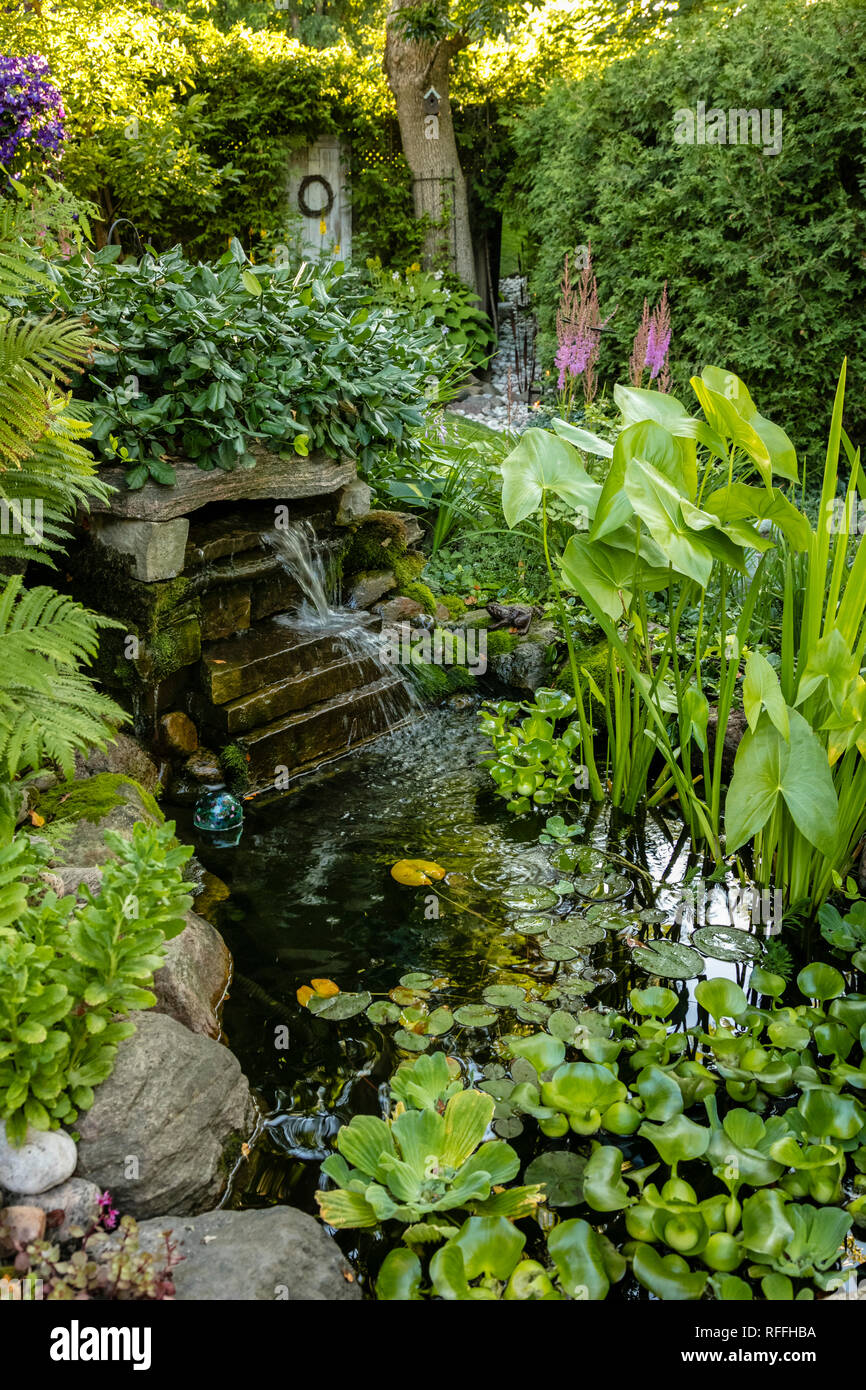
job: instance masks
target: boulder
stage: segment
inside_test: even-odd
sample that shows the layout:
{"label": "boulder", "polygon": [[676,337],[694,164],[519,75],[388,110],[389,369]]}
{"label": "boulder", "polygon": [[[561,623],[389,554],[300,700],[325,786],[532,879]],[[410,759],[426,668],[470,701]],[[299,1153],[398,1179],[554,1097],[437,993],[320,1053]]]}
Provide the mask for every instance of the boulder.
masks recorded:
{"label": "boulder", "polygon": [[160,746],[169,754],[187,756],[198,750],[199,742],[196,726],[187,714],[181,711],[173,710],[162,715],[159,720],[158,729],[158,738]]}
{"label": "boulder", "polygon": [[69,830],[64,824],[62,841],[54,846],[53,868],[57,863],[88,867],[103,865],[112,857],[113,851],[102,842],[107,829],[115,832],[130,840],[136,822],[155,820],[152,802],[148,803],[138,786],[130,782],[118,782],[116,789],[117,803],[111,811],[97,820],[82,819],[69,823]]}
{"label": "boulder", "polygon": [[55,868],[42,876],[53,890],[60,896],[72,894],[82,897],[78,890],[83,887],[88,889],[94,896],[101,892],[102,868],[95,866],[63,866],[55,867]]}
{"label": "boulder", "polygon": [[353,1271],[334,1240],[313,1217],[291,1207],[277,1206],[252,1211],[214,1210],[193,1218],[172,1215],[139,1224],[139,1247],[158,1255],[165,1250],[163,1234],[167,1229],[183,1260],[171,1271],[178,1301],[358,1301],[362,1296]]}
{"label": "boulder", "polygon": [[84,757],[77,753],[75,761],[75,775],[78,779],[102,773],[122,774],[137,782],[152,794],[156,793],[160,785],[159,770],[149,754],[136,739],[125,733],[119,732],[105,750],[92,750]]}
{"label": "boulder", "polygon": [[87,1231],[98,1222],[100,1215],[99,1201],[100,1189],[96,1184],[74,1177],[41,1193],[25,1197],[21,1194],[9,1193],[6,1198],[11,1206],[25,1203],[31,1207],[38,1207],[46,1217],[49,1212],[63,1211],[63,1221],[58,1225],[48,1229],[50,1240],[62,1242],[68,1239],[70,1228],[79,1227]]}
{"label": "boulder", "polygon": [[29,1126],[21,1147],[12,1147],[6,1138],[4,1126],[0,1125],[0,1187],[8,1191],[28,1196],[41,1193],[67,1180],[75,1170],[77,1153],[74,1140],[64,1130],[38,1131]]}
{"label": "boulder", "polygon": [[503,684],[515,689],[533,692],[550,685],[552,678],[552,671],[548,653],[557,640],[557,630],[551,625],[537,624],[528,637],[522,639],[512,651],[488,658],[488,672]]}
{"label": "boulder", "polygon": [[156,1011],[175,1019],[193,1032],[213,1038],[219,1038],[220,1025],[217,1011],[227,989],[231,971],[231,955],[220,933],[204,918],[191,911],[186,914],[186,927],[179,935],[166,943],[166,963],[154,976],[153,988],[157,998]]}
{"label": "boulder", "polygon": [[396,596],[379,606],[377,610],[386,625],[402,623],[423,612],[423,606],[416,600],[403,596]]}
{"label": "boulder", "polygon": [[9,1254],[34,1242],[42,1239],[46,1226],[46,1213],[42,1208],[34,1205],[9,1205],[0,1212],[0,1251]]}
{"label": "boulder", "polygon": [[240,1146],[255,1126],[256,1108],[238,1060],[225,1046],[187,1028],[166,1014],[132,1012],[137,1033],[121,1042],[113,1074],[96,1089],[94,1105],[77,1121],[80,1135],[76,1175],[110,1191],[117,1208],[140,1219],[171,1211],[184,1215],[209,1210],[221,1198]]}
{"label": "boulder", "polygon": [[357,575],[353,581],[349,597],[349,604],[352,608],[359,609],[367,608],[396,586],[396,580],[392,571],[385,570],[381,571],[371,571]]}
{"label": "boulder", "polygon": [[363,519],[369,514],[372,497],[372,491],[368,484],[356,478],[340,491],[335,522],[336,526],[348,526]]}

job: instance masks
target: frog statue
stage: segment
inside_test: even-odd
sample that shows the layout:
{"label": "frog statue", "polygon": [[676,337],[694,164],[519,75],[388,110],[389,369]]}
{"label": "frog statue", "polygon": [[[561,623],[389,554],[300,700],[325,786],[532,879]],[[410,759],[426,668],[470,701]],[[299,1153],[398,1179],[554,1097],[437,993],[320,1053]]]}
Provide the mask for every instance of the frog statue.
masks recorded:
{"label": "frog statue", "polygon": [[489,631],[505,628],[514,633],[525,635],[528,631],[533,617],[540,614],[540,610],[524,604],[516,604],[508,606],[504,606],[495,601],[491,601],[486,604],[486,609],[493,621],[489,625]]}

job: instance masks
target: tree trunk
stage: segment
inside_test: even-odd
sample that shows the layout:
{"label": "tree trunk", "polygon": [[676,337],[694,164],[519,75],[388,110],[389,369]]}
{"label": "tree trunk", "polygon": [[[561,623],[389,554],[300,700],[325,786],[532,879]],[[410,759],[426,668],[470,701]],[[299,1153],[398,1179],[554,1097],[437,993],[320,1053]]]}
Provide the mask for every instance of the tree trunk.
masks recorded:
{"label": "tree trunk", "polygon": [[[466,37],[458,36],[434,42],[418,42],[405,39],[395,11],[421,5],[422,0],[392,0],[386,24],[386,40],[383,66],[395,100],[404,155],[412,173],[415,215],[419,218],[426,214],[435,222],[447,214],[445,227],[431,229],[425,243],[425,262],[428,267],[445,254],[446,263],[477,293],[477,287],[465,182],[457,150],[449,96],[450,60],[467,43]],[[433,85],[439,94],[438,139],[426,138],[424,94]]]}

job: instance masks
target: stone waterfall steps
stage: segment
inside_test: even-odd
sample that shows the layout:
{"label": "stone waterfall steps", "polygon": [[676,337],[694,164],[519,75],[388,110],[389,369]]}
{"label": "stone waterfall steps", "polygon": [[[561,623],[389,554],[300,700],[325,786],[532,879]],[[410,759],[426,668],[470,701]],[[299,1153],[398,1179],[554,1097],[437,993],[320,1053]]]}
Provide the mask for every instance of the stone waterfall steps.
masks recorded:
{"label": "stone waterfall steps", "polygon": [[201,652],[205,704],[200,715],[203,724],[224,738],[229,736],[246,752],[252,790],[269,788],[281,774],[297,775],[324,760],[333,759],[405,721],[410,712],[410,696],[397,672],[384,671],[372,651],[352,639],[352,632],[375,631],[378,620],[361,613],[338,629],[309,629],[284,616],[262,622],[232,638],[205,644]]}

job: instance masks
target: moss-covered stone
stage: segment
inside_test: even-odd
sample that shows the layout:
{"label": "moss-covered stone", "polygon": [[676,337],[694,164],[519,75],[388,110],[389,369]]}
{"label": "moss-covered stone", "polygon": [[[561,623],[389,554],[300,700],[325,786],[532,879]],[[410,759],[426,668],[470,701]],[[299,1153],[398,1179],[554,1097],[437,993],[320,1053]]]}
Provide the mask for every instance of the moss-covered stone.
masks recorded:
{"label": "moss-covered stone", "polygon": [[509,653],[514,650],[520,640],[517,634],[513,634],[503,630],[497,630],[487,633],[486,640],[486,649],[488,657],[503,655]]}
{"label": "moss-covered stone", "polygon": [[384,514],[379,518],[374,514],[358,527],[346,552],[343,563],[343,572],[348,575],[370,570],[393,569],[399,558],[405,554],[407,547],[405,528],[397,519]]}
{"label": "moss-covered stone", "polygon": [[81,821],[99,822],[128,800],[127,788],[132,788],[139,796],[143,806],[155,820],[162,822],[165,818],[154,796],[133,779],[123,774],[101,773],[78,781],[62,782],[51,788],[38,794],[37,808],[46,823],[39,833],[51,835],[52,826],[77,823]]}
{"label": "moss-covered stone", "polygon": [[391,566],[397,586],[403,591],[405,586],[417,580],[426,565],[426,557],[419,552],[409,551],[404,554],[397,556]]}
{"label": "moss-covered stone", "polygon": [[403,596],[420,603],[425,613],[435,616],[436,610],[436,600],[429,586],[419,581],[415,581],[402,585],[400,591]]}
{"label": "moss-covered stone", "polygon": [[412,662],[411,668],[404,668],[407,676],[421,700],[432,703],[440,700],[457,691],[474,689],[475,683],[472,673],[464,666],[455,665],[451,666],[434,665],[418,659]]}
{"label": "moss-covered stone", "polygon": [[446,608],[452,621],[466,612],[466,604],[460,595],[452,594],[438,596],[438,602]]}

